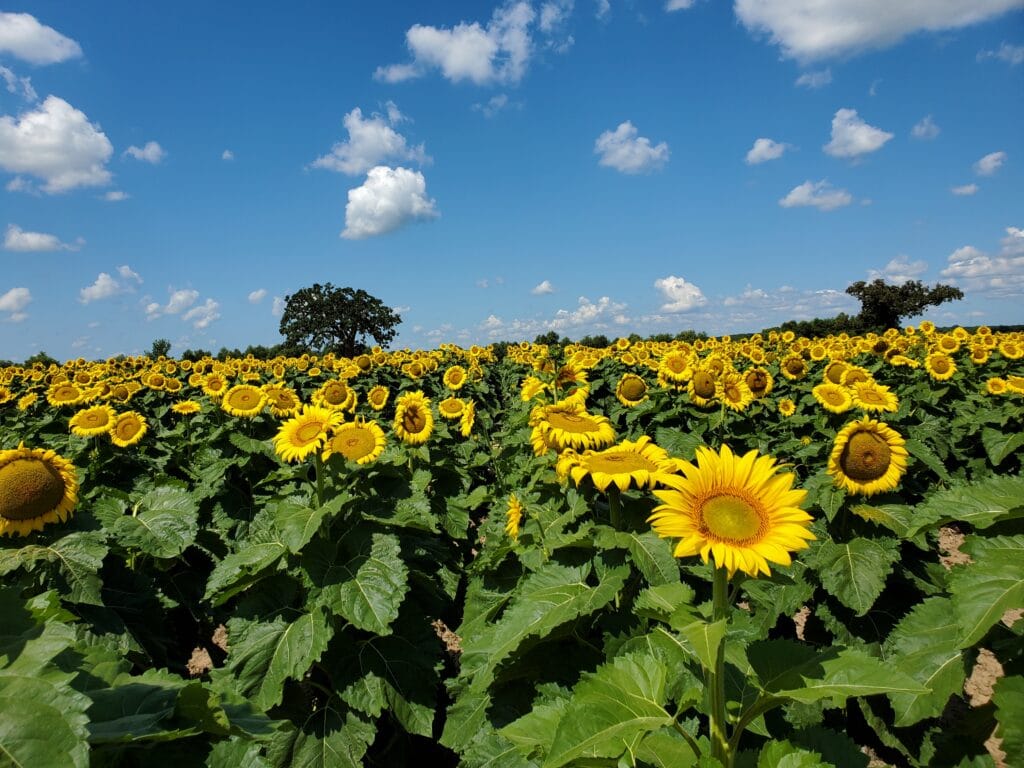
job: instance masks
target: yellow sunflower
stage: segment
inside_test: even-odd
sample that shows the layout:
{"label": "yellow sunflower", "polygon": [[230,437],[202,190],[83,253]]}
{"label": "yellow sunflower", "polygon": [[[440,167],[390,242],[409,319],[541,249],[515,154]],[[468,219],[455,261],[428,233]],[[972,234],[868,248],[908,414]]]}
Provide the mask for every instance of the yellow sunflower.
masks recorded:
{"label": "yellow sunflower", "polygon": [[202,409],[200,404],[193,400],[184,400],[173,404],[170,409],[176,413],[182,415],[188,415],[200,412]]}
{"label": "yellow sunflower", "polygon": [[386,446],[385,434],[375,421],[366,421],[358,418],[354,421],[342,424],[335,428],[332,436],[326,441],[322,455],[324,462],[332,455],[340,455],[361,465],[372,463],[378,459]]}
{"label": "yellow sunflower", "polygon": [[853,404],[853,399],[848,389],[842,386],[829,383],[818,384],[812,390],[812,394],[817,402],[828,411],[834,413],[842,413],[850,409]]}
{"label": "yellow sunflower", "polygon": [[29,392],[21,397],[18,401],[17,406],[18,410],[25,411],[35,403],[38,401],[38,393],[34,392]]}
{"label": "yellow sunflower", "polygon": [[25,448],[21,443],[18,448],[0,451],[0,535],[13,535],[26,536],[33,531],[41,531],[47,524],[66,521],[78,500],[78,482],[74,465],[51,450]]}
{"label": "yellow sunflower", "polygon": [[467,373],[465,368],[460,365],[453,365],[444,372],[443,379],[443,385],[452,391],[457,391],[467,382]]}
{"label": "yellow sunflower", "polygon": [[378,385],[371,388],[367,394],[367,401],[371,408],[376,411],[382,410],[388,402],[390,392],[386,386]]}
{"label": "yellow sunflower", "polygon": [[1006,388],[1011,391],[1017,394],[1024,394],[1024,376],[1014,374],[1006,376]]}
{"label": "yellow sunflower", "polygon": [[854,405],[865,411],[874,412],[897,412],[899,405],[898,396],[885,386],[874,382],[857,383],[852,388],[852,397]]}
{"label": "yellow sunflower", "polygon": [[460,435],[465,438],[469,437],[475,422],[476,409],[475,408],[475,402],[470,400],[466,402],[460,420]]}
{"label": "yellow sunflower", "polygon": [[261,388],[248,384],[239,384],[232,387],[225,393],[221,402],[221,408],[228,413],[235,416],[245,418],[254,418],[261,413],[266,403],[267,397]]}
{"label": "yellow sunflower", "polygon": [[15,399],[15,394],[8,387],[4,386],[0,386],[0,404],[4,404],[11,401]]}
{"label": "yellow sunflower", "polygon": [[694,372],[691,363],[691,353],[675,350],[666,354],[659,363],[657,376],[659,384],[665,387],[680,390],[686,387]]}
{"label": "yellow sunflower", "polygon": [[117,417],[116,411],[112,407],[105,405],[97,405],[79,411],[70,419],[69,424],[72,433],[81,436],[94,436],[103,434],[110,431]]}
{"label": "yellow sunflower", "polygon": [[520,392],[521,400],[527,402],[531,400],[538,395],[548,389],[548,385],[538,378],[532,375],[526,377],[521,384]]}
{"label": "yellow sunflower", "polygon": [[944,381],[950,379],[956,371],[956,365],[954,360],[947,354],[940,352],[933,352],[926,357],[925,364],[925,369],[932,378],[937,381]]}
{"label": "yellow sunflower", "polygon": [[640,376],[630,373],[626,373],[620,379],[616,387],[616,397],[620,403],[627,407],[633,407],[649,399],[647,383]]}
{"label": "yellow sunflower", "polygon": [[450,397],[443,400],[438,403],[438,410],[441,416],[450,420],[456,420],[461,418],[463,411],[465,407],[465,403],[460,399],[455,397]]}
{"label": "yellow sunflower", "polygon": [[906,470],[908,453],[905,447],[905,440],[885,423],[866,418],[846,425],[837,435],[828,462],[828,472],[833,478],[835,485],[855,494],[867,496],[895,489]]}
{"label": "yellow sunflower", "polygon": [[535,409],[530,419],[533,426],[531,441],[536,455],[540,456],[552,450],[560,453],[568,448],[579,450],[604,448],[614,442],[615,438],[614,430],[608,418],[598,414],[587,413],[584,407],[577,402],[563,402]]}
{"label": "yellow sunflower", "polygon": [[657,446],[646,436],[642,436],[635,442],[626,440],[600,451],[587,450],[582,455],[568,449],[558,461],[556,469],[560,477],[571,477],[578,486],[588,475],[599,492],[606,493],[608,486],[613,484],[621,491],[625,491],[632,485],[637,488],[652,488],[663,481],[664,477],[674,473],[676,465],[664,449]]}
{"label": "yellow sunflower", "polygon": [[219,398],[224,394],[228,387],[227,379],[222,375],[214,373],[203,378],[201,382],[201,386],[204,392],[211,398]]}
{"label": "yellow sunflower", "polygon": [[783,358],[780,362],[780,371],[788,380],[798,380],[803,378],[807,373],[807,366],[805,361],[801,355],[791,353]]}
{"label": "yellow sunflower", "polygon": [[506,522],[505,531],[512,539],[517,540],[523,516],[523,507],[521,503],[514,494],[510,494],[506,511]]}
{"label": "yellow sunflower", "polygon": [[313,405],[305,405],[300,413],[282,424],[273,440],[275,451],[285,462],[299,461],[319,450],[328,438],[330,431],[341,424],[343,415],[338,411]]}
{"label": "yellow sunflower", "polygon": [[294,389],[279,383],[264,384],[262,388],[266,396],[267,405],[274,416],[281,418],[294,416],[301,410],[302,403]]}
{"label": "yellow sunflower", "polygon": [[1003,357],[1010,360],[1016,360],[1024,356],[1024,345],[1012,339],[1005,339],[999,343],[998,350]]}
{"label": "yellow sunflower", "polygon": [[46,397],[51,406],[74,405],[79,404],[83,402],[85,398],[85,393],[83,389],[73,383],[67,382],[52,385],[47,391]]}
{"label": "yellow sunflower", "polygon": [[411,445],[419,445],[425,443],[433,431],[434,422],[429,400],[422,391],[417,390],[401,394],[396,403],[396,413],[393,424],[394,430],[401,440]]}
{"label": "yellow sunflower", "polygon": [[745,373],[744,377],[747,385],[755,398],[761,398],[771,393],[773,389],[774,381],[772,375],[764,368],[759,366],[748,369]]}
{"label": "yellow sunflower", "polygon": [[784,398],[778,401],[778,409],[781,415],[788,418],[796,413],[796,404],[791,398]]}
{"label": "yellow sunflower", "polygon": [[795,478],[791,473],[777,473],[776,459],[751,451],[740,457],[723,444],[720,453],[703,446],[697,450],[697,465],[677,460],[682,475],[668,476],[664,481],[670,490],[655,490],[653,494],[663,501],[648,519],[658,536],[680,539],[674,550],[675,558],[699,554],[706,564],[712,555],[716,567],[725,567],[731,575],[740,570],[755,577],[760,573],[770,575],[768,561],[788,566],[792,563],[789,552],[807,548],[807,541],[817,538],[807,529],[812,518],[800,508],[807,491],[792,488]]}
{"label": "yellow sunflower", "polygon": [[356,392],[340,379],[336,379],[325,382],[313,395],[311,400],[316,406],[351,412],[355,407],[357,400]]}
{"label": "yellow sunflower", "polygon": [[741,412],[747,408],[754,399],[754,395],[747,383],[744,376],[738,373],[729,372],[723,374],[716,384],[716,396],[725,406],[734,411]]}
{"label": "yellow sunflower", "polygon": [[986,382],[986,389],[989,395],[1000,395],[1006,392],[1008,388],[1007,381],[1001,377],[991,377]]}
{"label": "yellow sunflower", "polygon": [[148,431],[148,424],[142,415],[134,411],[128,411],[118,415],[116,420],[110,430],[111,440],[114,444],[120,447],[127,447],[138,443]]}
{"label": "yellow sunflower", "polygon": [[713,373],[709,370],[701,368],[695,371],[686,386],[691,402],[700,407],[706,407],[712,404],[714,398],[717,391],[717,382]]}

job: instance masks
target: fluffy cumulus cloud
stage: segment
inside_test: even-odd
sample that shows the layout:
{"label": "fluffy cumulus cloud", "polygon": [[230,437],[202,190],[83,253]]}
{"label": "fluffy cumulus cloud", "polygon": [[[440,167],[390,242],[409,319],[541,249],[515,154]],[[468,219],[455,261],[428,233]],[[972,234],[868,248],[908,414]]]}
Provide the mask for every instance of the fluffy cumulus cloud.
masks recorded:
{"label": "fluffy cumulus cloud", "polygon": [[24,320],[29,316],[23,311],[32,300],[30,289],[23,287],[15,287],[0,295],[0,313],[6,313],[7,317],[4,319],[10,322],[20,322]]}
{"label": "fluffy cumulus cloud", "polygon": [[124,156],[130,157],[135,159],[153,164],[159,164],[166,156],[166,152],[157,141],[149,141],[143,147],[131,146],[124,152]]}
{"label": "fluffy cumulus cloud", "polygon": [[378,166],[370,169],[364,184],[349,191],[346,209],[346,226],[340,236],[355,240],[388,233],[411,221],[435,219],[439,214],[435,201],[426,196],[426,180],[422,173],[401,167],[393,168]]}
{"label": "fluffy cumulus cloud", "polygon": [[952,195],[960,196],[971,196],[978,192],[979,186],[974,183],[969,183],[969,184],[958,186],[951,188]]}
{"label": "fluffy cumulus cloud", "polygon": [[722,319],[727,327],[740,328],[745,327],[758,329],[792,319],[800,320],[834,315],[840,312],[855,312],[859,306],[858,302],[843,291],[832,289],[799,289],[789,286],[768,290],[749,286],[737,296],[727,296],[722,303],[729,313]]}
{"label": "fluffy cumulus cloud", "polygon": [[779,205],[785,208],[800,207],[815,207],[823,211],[830,211],[851,204],[853,200],[852,196],[845,189],[834,189],[826,179],[815,182],[809,180],[792,189],[784,198],[779,200]]}
{"label": "fluffy cumulus cloud", "polygon": [[893,134],[867,124],[858,114],[856,110],[844,108],[835,113],[832,123],[831,141],[823,149],[829,155],[842,158],[855,158],[878,150],[887,142],[893,138]]}
{"label": "fluffy cumulus cloud", "polygon": [[319,157],[312,163],[312,167],[330,170],[352,175],[362,174],[374,167],[395,161],[410,161],[423,164],[429,161],[424,145],[409,146],[405,138],[392,127],[406,118],[389,102],[387,115],[373,115],[365,119],[360,108],[356,107],[343,117],[343,124],[348,133],[348,140],[334,144],[329,154]]}
{"label": "fluffy cumulus cloud", "polygon": [[[412,56],[412,62],[378,67],[374,77],[385,82],[398,82],[422,76],[435,69],[452,82],[469,81],[478,85],[519,82],[525,73],[534,47],[531,29],[537,15],[529,2],[514,2],[496,9],[486,27],[477,22],[462,22],[450,28],[416,24],[406,31],[406,44]],[[548,22],[553,23],[553,13],[549,11]]]}
{"label": "fluffy cumulus cloud", "polygon": [[173,290],[169,289],[169,300],[166,305],[162,305],[158,302],[152,301],[148,303],[145,308],[147,319],[152,320],[164,315],[175,315],[180,314],[193,306],[199,297],[198,291],[191,289],[181,289]]}
{"label": "fluffy cumulus cloud", "polygon": [[207,298],[203,304],[190,308],[182,317],[183,321],[192,324],[193,328],[198,329],[204,329],[216,320],[220,318],[219,309],[219,303],[211,299]]}
{"label": "fluffy cumulus cloud", "polygon": [[1024,45],[1018,46],[1013,45],[1003,42],[998,49],[992,50],[985,50],[978,53],[977,57],[978,61],[983,61],[989,59],[995,59],[1000,60],[1012,66],[1019,65],[1024,62]]}
{"label": "fluffy cumulus cloud", "polygon": [[250,303],[257,304],[259,303],[266,297],[267,293],[266,289],[261,288],[248,293],[248,300]]}
{"label": "fluffy cumulus cloud", "polygon": [[879,270],[870,269],[868,275],[870,280],[881,279],[893,284],[901,284],[908,281],[917,279],[927,271],[927,262],[920,260],[911,262],[909,256],[902,254],[887,263],[883,269]]}
{"label": "fluffy cumulus cloud", "polygon": [[607,296],[600,297],[597,302],[592,302],[586,297],[580,296],[575,310],[559,309],[549,324],[550,329],[561,331],[582,326],[588,326],[594,328],[608,327],[608,321],[621,324],[623,318],[622,313],[626,308],[627,304],[615,302]]}
{"label": "fluffy cumulus cloud", "polygon": [[988,154],[977,161],[974,165],[974,170],[976,174],[983,176],[991,176],[1004,164],[1007,158],[1007,153],[1003,151],[999,151]]}
{"label": "fluffy cumulus cloud", "polygon": [[751,165],[758,164],[777,159],[781,157],[789,146],[788,144],[777,142],[768,138],[758,138],[746,155],[745,162]]}
{"label": "fluffy cumulus cloud", "polygon": [[812,89],[819,89],[824,87],[832,82],[832,74],[830,68],[826,69],[806,72],[801,74],[795,81],[795,85]]}
{"label": "fluffy cumulus cloud", "polygon": [[913,138],[921,140],[930,140],[935,138],[940,134],[940,129],[934,122],[932,115],[926,115],[923,119],[913,126],[911,133]]}
{"label": "fluffy cumulus cloud", "polygon": [[141,277],[127,265],[123,265],[117,268],[118,279],[105,272],[100,273],[94,283],[80,290],[80,302],[86,304],[96,301],[106,299],[124,293],[132,292],[137,285],[143,282]]}
{"label": "fluffy cumulus cloud", "polygon": [[275,296],[272,302],[271,312],[274,317],[281,317],[286,306],[286,302],[283,297]]}
{"label": "fluffy cumulus cloud", "polygon": [[895,3],[888,0],[735,0],[734,10],[741,23],[751,32],[768,37],[771,43],[780,46],[785,56],[805,61],[853,54],[864,50],[889,46],[918,31],[937,31],[960,28],[990,19],[1021,6],[1020,0],[904,0]]}
{"label": "fluffy cumulus cloud", "polygon": [[530,292],[535,295],[542,295],[554,293],[554,288],[552,284],[549,280],[544,280],[536,286]]}
{"label": "fluffy cumulus cloud", "polygon": [[684,278],[675,276],[668,276],[656,280],[654,286],[663,296],[666,301],[661,307],[661,311],[672,313],[688,312],[705,304],[706,300],[700,288],[693,283],[687,282]]}
{"label": "fluffy cumulus cloud", "polygon": [[623,173],[632,174],[648,173],[662,168],[669,161],[670,151],[666,141],[653,146],[650,139],[639,136],[637,128],[629,121],[624,121],[613,131],[609,130],[602,133],[595,142],[594,152],[600,156],[599,165],[613,168]]}
{"label": "fluffy cumulus cloud", "polygon": [[956,249],[947,259],[948,265],[940,274],[966,290],[1001,298],[1013,298],[1024,296],[1024,229],[1016,227],[1007,227],[999,255],[991,256],[971,245]]}
{"label": "fluffy cumulus cloud", "polygon": [[43,252],[64,250],[69,251],[78,250],[85,241],[80,238],[73,244],[64,243],[55,235],[44,233],[26,231],[14,224],[10,224],[6,229],[3,246],[5,250],[19,252]]}
{"label": "fluffy cumulus cloud", "polygon": [[[39,106],[18,116],[0,116],[0,169],[14,174],[28,174],[44,181],[42,190],[48,193],[59,193],[86,186],[101,186],[110,183],[111,175],[105,166],[113,151],[111,143],[100,129],[89,121],[86,115],[62,99],[51,95]],[[14,188],[29,189],[29,185],[19,177],[13,181]]]}
{"label": "fluffy cumulus cloud", "polygon": [[549,0],[541,5],[539,14],[538,25],[541,31],[547,33],[551,33],[564,24],[573,11],[574,5],[574,0]]}
{"label": "fluffy cumulus cloud", "polygon": [[82,56],[82,51],[78,43],[53,29],[41,23],[32,14],[0,12],[0,53],[8,54],[34,65],[44,65],[58,63]]}

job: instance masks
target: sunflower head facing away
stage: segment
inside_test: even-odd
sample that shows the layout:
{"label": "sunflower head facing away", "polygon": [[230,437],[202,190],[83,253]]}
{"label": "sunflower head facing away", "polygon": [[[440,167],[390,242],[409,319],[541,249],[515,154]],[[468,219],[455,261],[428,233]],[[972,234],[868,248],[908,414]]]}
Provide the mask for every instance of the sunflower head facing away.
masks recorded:
{"label": "sunflower head facing away", "polygon": [[65,521],[78,501],[78,484],[75,466],[51,450],[25,448],[22,443],[18,448],[0,451],[0,535],[14,535],[25,536],[34,531],[42,530],[47,524]]}
{"label": "sunflower head facing away", "polygon": [[769,456],[759,456],[755,450],[739,457],[723,444],[720,453],[706,446],[697,449],[696,464],[685,461],[676,462],[682,475],[669,476],[663,480],[670,490],[654,490],[655,494],[662,502],[648,519],[658,536],[680,539],[673,552],[677,558],[700,554],[705,564],[712,555],[716,567],[726,568],[731,575],[740,570],[755,577],[759,574],[770,575],[768,562],[789,566],[791,562],[790,552],[807,548],[807,541],[817,538],[807,529],[812,518],[800,508],[807,491],[793,488],[794,474],[777,472],[776,460]]}
{"label": "sunflower head facing away", "polygon": [[509,496],[506,512],[506,522],[505,531],[514,540],[518,538],[520,528],[523,516],[523,507],[514,493]]}
{"label": "sunflower head facing away", "polygon": [[895,489],[906,470],[908,454],[903,437],[884,423],[867,418],[851,423],[844,427],[837,436],[828,461],[828,472],[833,478],[835,484],[851,493],[867,496]]}
{"label": "sunflower head facing away", "polygon": [[656,445],[646,436],[642,436],[635,442],[626,440],[600,451],[587,450],[582,455],[570,450],[562,454],[557,464],[557,472],[562,477],[570,476],[578,486],[586,477],[590,477],[595,487],[604,494],[609,486],[614,485],[621,491],[627,490],[631,485],[640,488],[651,488],[662,482],[664,476],[674,473],[675,463],[664,450]]}

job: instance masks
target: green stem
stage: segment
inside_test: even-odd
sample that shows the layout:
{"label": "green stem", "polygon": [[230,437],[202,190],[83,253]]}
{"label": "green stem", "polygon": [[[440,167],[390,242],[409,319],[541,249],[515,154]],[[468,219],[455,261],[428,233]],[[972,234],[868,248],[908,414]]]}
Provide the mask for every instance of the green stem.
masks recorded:
{"label": "green stem", "polygon": [[610,519],[611,526],[616,530],[621,530],[621,501],[619,488],[613,483],[606,488],[608,498]]}
{"label": "green stem", "polygon": [[[732,752],[727,733],[725,687],[725,638],[723,637],[717,650],[714,670],[709,672],[708,686],[711,706],[710,719],[710,731],[712,756],[718,759],[725,768],[732,768]],[[714,572],[713,589],[713,622],[727,619],[729,612],[728,590],[729,586],[729,575],[725,568],[716,567]]]}
{"label": "green stem", "polygon": [[682,726],[678,721],[673,720],[672,725],[676,730],[688,743],[698,759],[698,760],[702,757],[702,753],[698,744],[693,738]]}
{"label": "green stem", "polygon": [[323,463],[319,452],[314,452],[314,460],[316,483],[317,507],[321,507],[324,502]]}

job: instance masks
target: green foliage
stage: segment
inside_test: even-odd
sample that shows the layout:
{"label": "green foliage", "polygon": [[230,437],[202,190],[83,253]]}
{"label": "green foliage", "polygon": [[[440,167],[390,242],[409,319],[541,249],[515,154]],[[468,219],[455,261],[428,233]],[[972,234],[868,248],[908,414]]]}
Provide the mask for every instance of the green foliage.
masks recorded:
{"label": "green foliage", "polygon": [[859,300],[862,304],[859,319],[861,329],[881,332],[889,328],[898,328],[901,318],[919,316],[930,306],[937,306],[947,301],[963,299],[963,292],[956,287],[940,284],[930,287],[925,286],[919,281],[907,281],[900,285],[887,284],[883,279],[877,279],[869,283],[860,280],[847,287],[846,292]]}
{"label": "green foliage", "polygon": [[155,339],[146,355],[154,360],[163,357],[169,356],[172,345],[168,339],[164,338]]}
{"label": "green foliage", "polygon": [[285,307],[281,318],[279,330],[289,346],[321,354],[330,351],[349,356],[357,354],[364,346],[365,339],[371,338],[384,347],[394,338],[401,317],[396,312],[362,289],[337,288],[330,283],[322,284],[317,283],[285,297]]}

